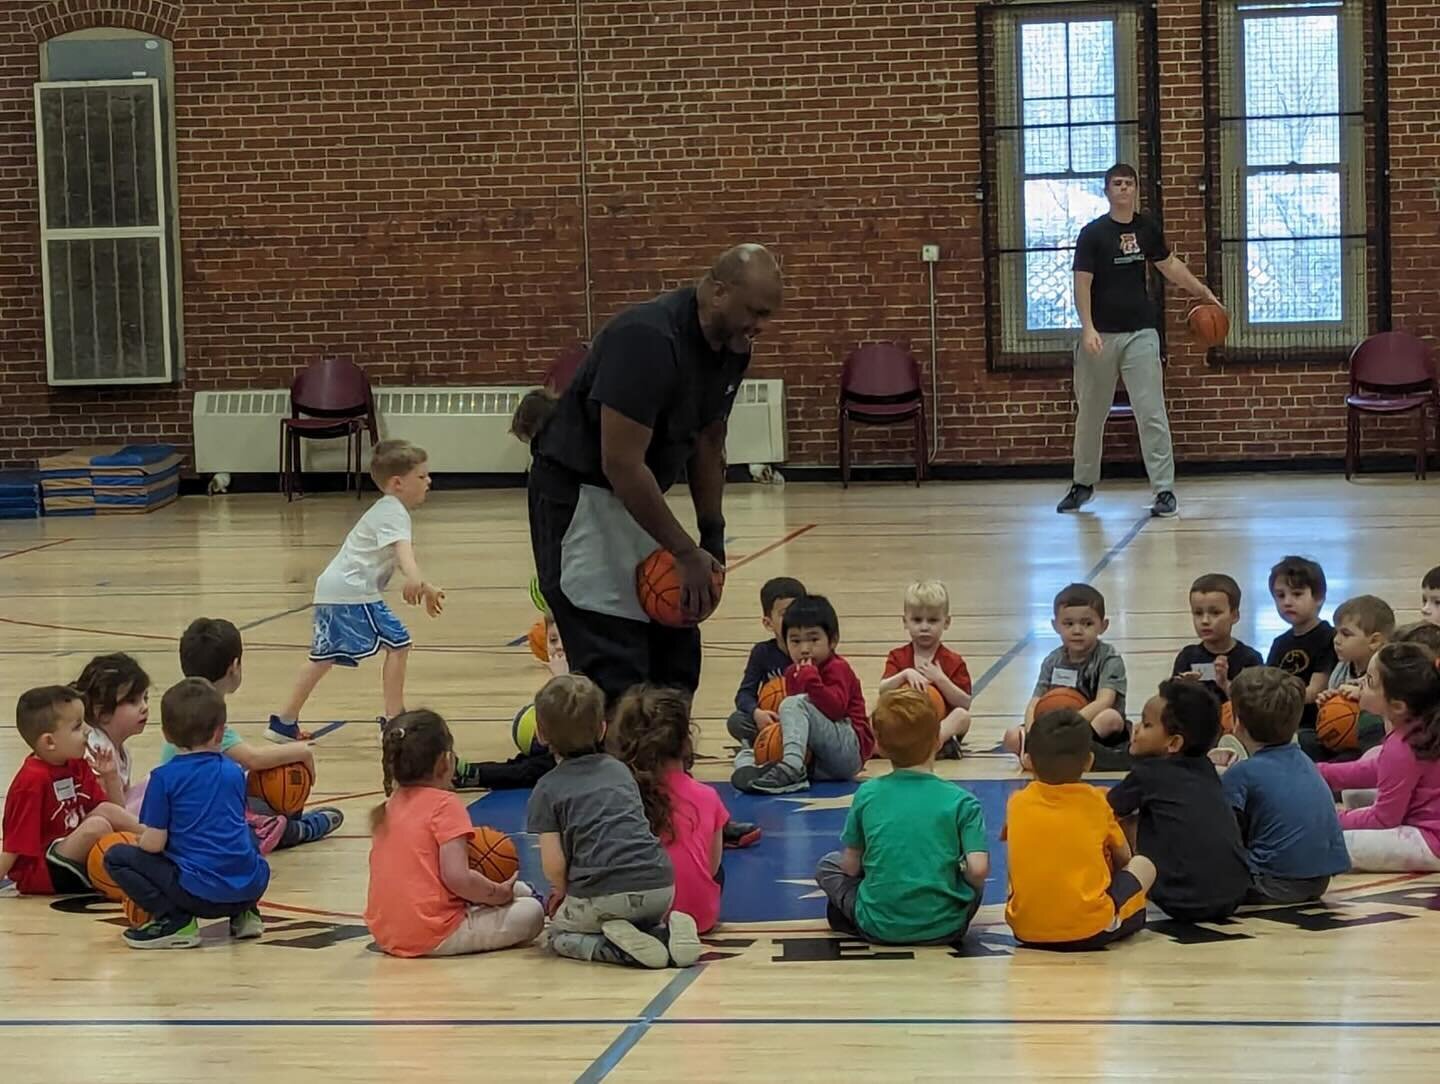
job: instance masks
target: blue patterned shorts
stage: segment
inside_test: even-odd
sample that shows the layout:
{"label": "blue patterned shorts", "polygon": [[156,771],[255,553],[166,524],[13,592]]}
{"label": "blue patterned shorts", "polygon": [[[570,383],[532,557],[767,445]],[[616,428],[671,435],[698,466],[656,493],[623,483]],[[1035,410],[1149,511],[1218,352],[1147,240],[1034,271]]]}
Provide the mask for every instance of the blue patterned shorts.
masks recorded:
{"label": "blue patterned shorts", "polygon": [[317,604],[314,608],[313,641],[309,659],[352,667],[358,666],[360,661],[375,655],[383,648],[400,649],[410,646],[411,638],[407,628],[382,601],[362,604]]}

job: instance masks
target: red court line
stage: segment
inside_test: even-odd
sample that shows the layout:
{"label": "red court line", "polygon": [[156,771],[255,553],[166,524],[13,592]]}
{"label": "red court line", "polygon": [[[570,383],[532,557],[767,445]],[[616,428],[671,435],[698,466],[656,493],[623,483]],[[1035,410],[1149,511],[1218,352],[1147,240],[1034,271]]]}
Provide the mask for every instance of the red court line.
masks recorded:
{"label": "red court line", "polygon": [[785,535],[778,540],[740,558],[726,566],[727,573],[780,548],[807,532],[814,529],[818,524],[810,523],[795,529]]}
{"label": "red court line", "polygon": [[35,552],[76,540],[73,538],[64,538],[45,543],[39,544],[26,548],[0,554],[0,560]]}
{"label": "red court line", "polygon": [[326,917],[334,917],[359,920],[364,920],[363,914],[334,911],[293,905],[280,904],[263,898],[260,905],[265,908]]}

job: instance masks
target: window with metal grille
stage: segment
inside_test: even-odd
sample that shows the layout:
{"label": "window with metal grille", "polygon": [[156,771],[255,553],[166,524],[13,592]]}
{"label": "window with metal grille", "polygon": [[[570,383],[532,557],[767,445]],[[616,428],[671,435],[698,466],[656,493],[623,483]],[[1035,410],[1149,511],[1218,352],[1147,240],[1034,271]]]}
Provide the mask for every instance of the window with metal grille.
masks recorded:
{"label": "window with metal grille", "polygon": [[1082,226],[1107,211],[1102,178],[1109,167],[1123,160],[1139,168],[1144,209],[1158,214],[1154,90],[1153,9],[1136,3],[1032,4],[986,4],[977,9],[981,79],[983,239],[985,259],[987,359],[992,368],[1040,368],[1067,364],[1080,325],[1073,298],[1072,250]]}
{"label": "window with metal grille", "polygon": [[1383,30],[1367,26],[1364,0],[1205,0],[1206,55],[1207,205],[1211,278],[1232,314],[1231,334],[1219,356],[1228,360],[1342,360],[1370,330],[1389,326],[1388,212],[1382,148],[1386,145]]}

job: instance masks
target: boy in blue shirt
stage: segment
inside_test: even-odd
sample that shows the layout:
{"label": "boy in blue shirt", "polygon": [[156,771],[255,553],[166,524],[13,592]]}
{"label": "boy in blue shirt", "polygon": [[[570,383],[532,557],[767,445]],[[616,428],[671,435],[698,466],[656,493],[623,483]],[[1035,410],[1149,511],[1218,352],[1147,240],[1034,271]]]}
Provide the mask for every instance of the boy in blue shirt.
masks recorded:
{"label": "boy in blue shirt", "polygon": [[224,697],[204,678],[186,678],[164,693],[161,708],[162,731],[179,753],[151,774],[140,816],[144,827],[137,845],[114,845],[105,855],[105,868],[126,896],[151,916],[148,922],[123,934],[130,948],[192,948],[201,945],[197,918],[229,918],[231,935],[238,939],[257,939],[264,931],[257,905],[268,885],[270,869],[260,855],[245,819],[245,771],[220,753],[227,718]]}
{"label": "boy in blue shirt", "polygon": [[1223,790],[1236,814],[1253,881],[1246,903],[1292,904],[1320,899],[1333,876],[1348,871],[1349,859],[1330,788],[1295,739],[1305,705],[1306,689],[1298,677],[1267,665],[1247,669],[1231,682],[1230,694],[1236,726],[1235,735],[1247,750],[1248,758],[1228,768],[1222,776]]}

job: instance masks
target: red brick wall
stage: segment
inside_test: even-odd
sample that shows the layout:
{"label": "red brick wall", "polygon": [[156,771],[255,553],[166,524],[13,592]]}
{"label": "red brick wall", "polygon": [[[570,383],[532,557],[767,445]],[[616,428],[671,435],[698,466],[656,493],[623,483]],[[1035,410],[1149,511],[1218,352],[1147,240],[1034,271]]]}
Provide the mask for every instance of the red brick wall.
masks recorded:
{"label": "red brick wall", "polygon": [[[0,5],[0,466],[98,438],[189,440],[191,394],[202,387],[282,386],[297,367],[328,352],[354,355],[379,383],[509,382],[536,379],[556,350],[586,329],[574,2],[442,0],[64,0]],[[592,306],[597,323],[623,305],[691,277],[723,245],[758,238],[780,251],[788,277],[786,309],[757,357],[756,372],[788,379],[792,462],[834,463],[834,386],[843,353],[862,339],[898,338],[929,359],[923,242],[939,242],[940,462],[960,464],[1058,463],[1068,459],[1068,384],[1062,373],[992,374],[984,369],[977,183],[979,170],[973,5],[968,2],[830,3],[795,9],[774,2],[736,10],[696,0],[583,0],[583,56]],[[174,40],[186,341],[184,386],[132,392],[55,391],[45,386],[31,93],[40,37],[92,24],[138,26]],[[1174,331],[1169,394],[1179,455],[1194,461],[1340,454],[1340,366],[1213,369]],[[1391,6],[1396,324],[1440,334],[1439,205],[1433,163],[1440,150],[1440,20],[1427,2],[1408,0]],[[1199,0],[1160,0],[1167,227],[1183,255],[1202,268]],[[869,459],[902,460],[907,452],[879,436],[861,444]],[[1133,456],[1133,438],[1117,430],[1117,450]]]}

